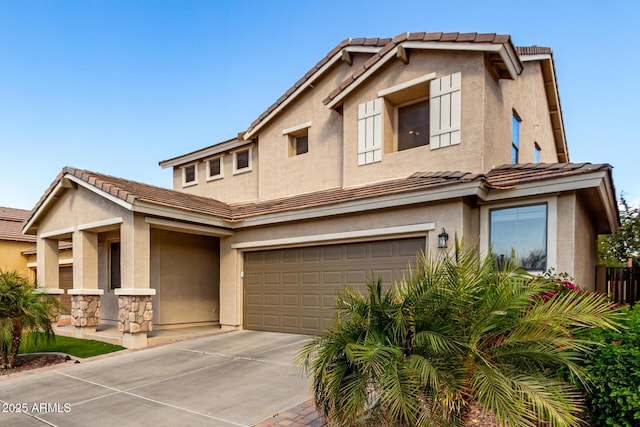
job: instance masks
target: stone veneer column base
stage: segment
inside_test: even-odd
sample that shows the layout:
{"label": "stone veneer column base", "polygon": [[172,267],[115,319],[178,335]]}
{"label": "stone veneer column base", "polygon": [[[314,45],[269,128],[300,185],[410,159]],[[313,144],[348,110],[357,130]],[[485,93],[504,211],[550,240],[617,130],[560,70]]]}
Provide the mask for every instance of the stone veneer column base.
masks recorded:
{"label": "stone veneer column base", "polygon": [[118,322],[118,330],[123,333],[122,340],[122,346],[129,348],[142,348],[147,346],[147,332],[153,331],[153,306],[151,297],[156,294],[154,289],[126,289],[122,288],[115,291],[118,296],[118,305],[119,309]]}
{"label": "stone veneer column base", "polygon": [[[34,293],[45,294],[55,296],[59,303],[61,301],[60,295],[64,294],[64,290],[57,288],[47,288],[39,287],[34,290]],[[51,318],[51,322],[54,326],[60,319],[61,314],[59,310],[55,309],[52,314]]]}
{"label": "stone veneer column base", "polygon": [[103,290],[93,289],[71,289],[67,292],[71,295],[71,325],[75,327],[75,336],[78,338],[83,338],[85,334],[95,332],[100,320],[100,297],[103,293]]}

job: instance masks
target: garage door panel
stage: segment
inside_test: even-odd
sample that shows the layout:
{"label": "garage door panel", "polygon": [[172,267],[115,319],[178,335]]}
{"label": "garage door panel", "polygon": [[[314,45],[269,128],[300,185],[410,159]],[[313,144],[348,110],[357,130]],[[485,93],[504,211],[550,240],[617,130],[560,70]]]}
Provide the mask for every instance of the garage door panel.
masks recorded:
{"label": "garage door panel", "polygon": [[250,329],[312,334],[322,333],[330,326],[335,310],[337,293],[346,286],[356,287],[362,294],[366,293],[366,282],[371,277],[381,277],[385,287],[390,287],[394,280],[401,278],[409,262],[415,263],[415,256],[419,250],[423,250],[426,238],[418,238],[323,246],[252,252],[245,254],[245,328]]}
{"label": "garage door panel", "polygon": [[323,272],[323,275],[322,280],[324,284],[336,284],[341,285],[343,282],[343,276],[341,271],[331,271],[327,272]]}

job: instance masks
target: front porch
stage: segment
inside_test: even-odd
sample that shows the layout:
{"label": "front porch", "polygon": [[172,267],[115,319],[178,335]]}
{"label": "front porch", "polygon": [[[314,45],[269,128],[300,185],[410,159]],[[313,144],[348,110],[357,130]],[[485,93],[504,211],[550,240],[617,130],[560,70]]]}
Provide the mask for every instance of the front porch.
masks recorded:
{"label": "front porch", "polygon": [[[173,329],[158,329],[151,331],[146,334],[146,346],[154,346],[190,339],[221,334],[231,330],[218,327],[210,326],[190,326]],[[123,336],[122,332],[118,330],[117,326],[108,324],[101,324],[95,328],[95,331],[84,334],[83,338],[123,346]],[[59,325],[54,327],[56,335],[68,337],[76,337],[76,332],[75,327],[71,326],[69,322],[59,322]]]}

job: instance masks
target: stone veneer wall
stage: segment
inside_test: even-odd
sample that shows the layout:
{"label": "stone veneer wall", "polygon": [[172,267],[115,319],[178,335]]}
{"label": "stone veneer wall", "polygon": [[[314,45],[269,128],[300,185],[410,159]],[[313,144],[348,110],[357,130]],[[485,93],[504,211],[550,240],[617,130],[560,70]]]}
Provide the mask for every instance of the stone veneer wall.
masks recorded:
{"label": "stone veneer wall", "polygon": [[72,295],[71,302],[71,307],[72,325],[78,327],[94,327],[98,326],[100,317],[100,295]]}
{"label": "stone veneer wall", "polygon": [[122,332],[135,334],[136,333],[152,331],[153,325],[153,313],[151,297],[147,295],[143,296],[134,296],[120,295],[118,304],[119,310],[118,330]]}

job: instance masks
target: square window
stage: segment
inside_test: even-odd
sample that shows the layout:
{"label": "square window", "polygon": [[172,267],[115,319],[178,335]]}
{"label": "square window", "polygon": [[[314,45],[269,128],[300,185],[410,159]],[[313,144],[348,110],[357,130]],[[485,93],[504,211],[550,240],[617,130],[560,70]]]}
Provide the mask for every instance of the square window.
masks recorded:
{"label": "square window", "polygon": [[207,161],[207,180],[211,180],[218,179],[223,177],[222,168],[222,157],[216,157],[218,158],[211,159]]}
{"label": "square window", "polygon": [[300,155],[308,152],[308,135],[304,135],[298,136],[294,138],[295,154],[296,155]]}
{"label": "square window", "polygon": [[494,256],[500,261],[515,254],[518,264],[527,270],[544,271],[547,265],[547,204],[495,209],[490,211],[490,241]]}
{"label": "square window", "polygon": [[197,184],[197,173],[196,164],[191,164],[193,165],[184,166],[182,169],[183,186],[193,185]]}
{"label": "square window", "polygon": [[398,151],[409,149],[429,144],[429,102],[427,100],[397,108]]}
{"label": "square window", "polygon": [[251,171],[252,167],[252,149],[245,149],[247,150],[238,151],[233,153],[234,167],[233,174],[241,173]]}

